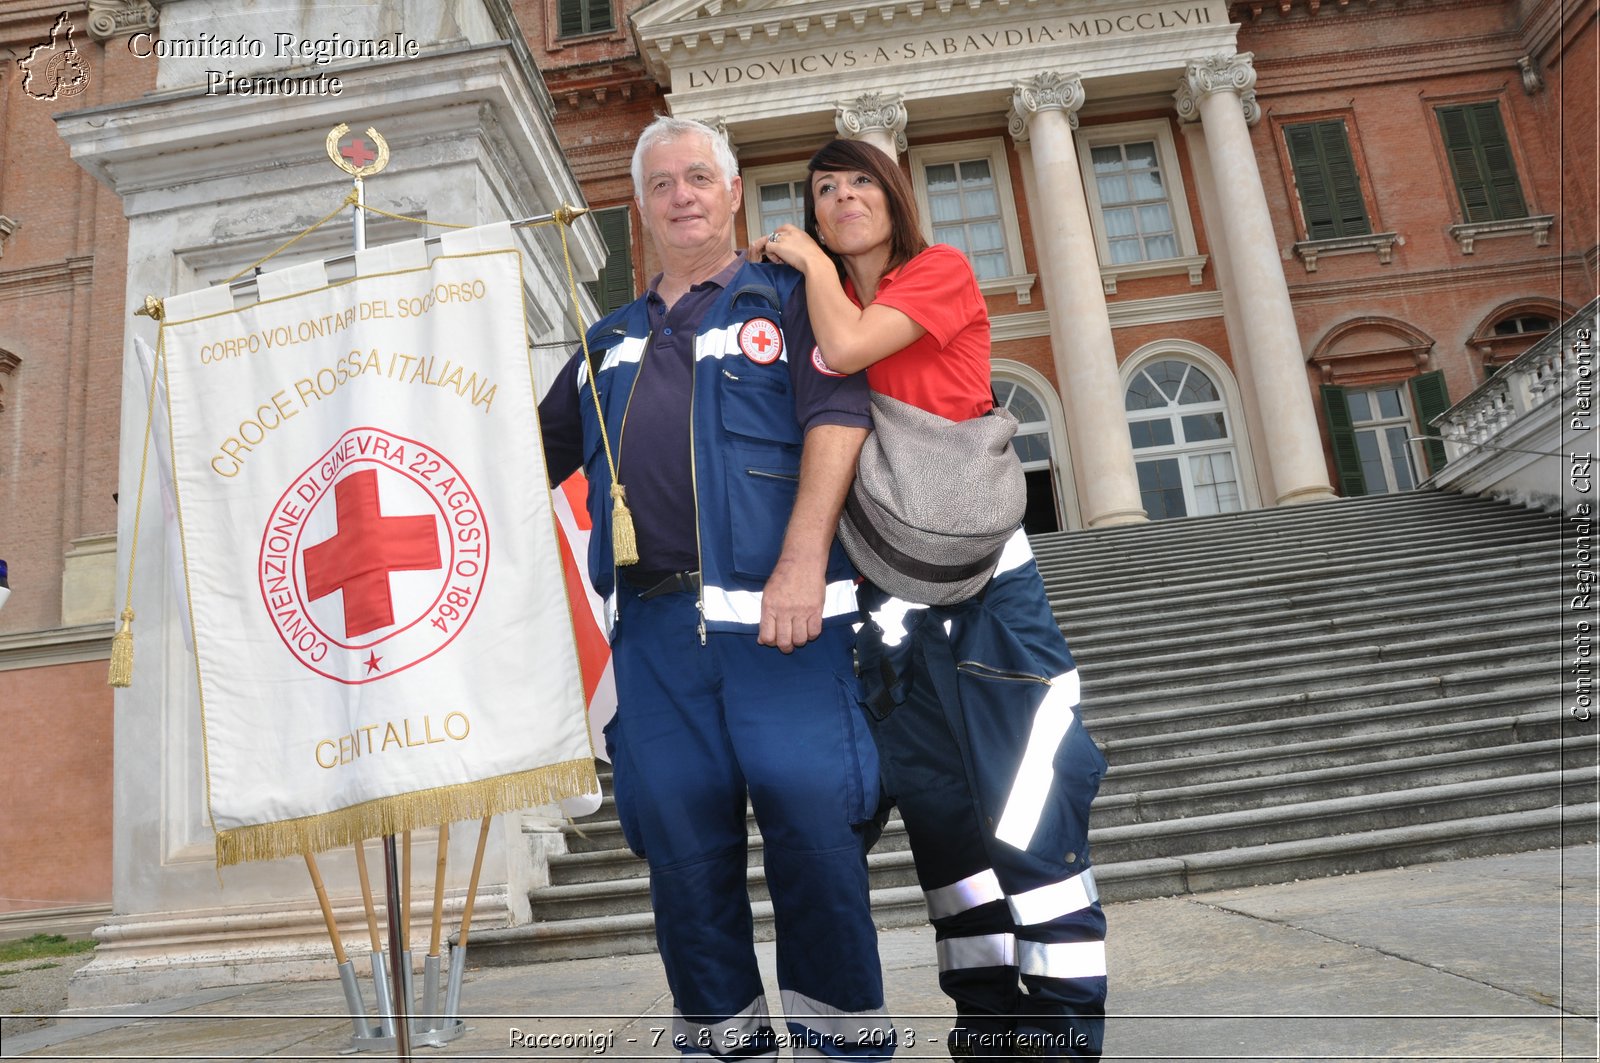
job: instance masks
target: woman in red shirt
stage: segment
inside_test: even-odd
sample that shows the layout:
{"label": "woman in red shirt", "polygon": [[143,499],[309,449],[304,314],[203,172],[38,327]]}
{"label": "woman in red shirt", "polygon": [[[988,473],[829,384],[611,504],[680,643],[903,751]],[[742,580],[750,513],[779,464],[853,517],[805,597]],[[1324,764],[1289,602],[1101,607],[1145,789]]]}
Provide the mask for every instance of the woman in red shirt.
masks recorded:
{"label": "woman in red shirt", "polygon": [[[863,619],[858,646],[864,705],[879,745],[886,791],[900,808],[937,939],[941,988],[956,1002],[957,1022],[948,1040],[953,1056],[1099,1059],[1106,989],[1105,923],[1088,858],[1088,812],[1106,763],[1079,718],[1079,678],[1024,533],[1018,527],[980,593],[952,605],[929,606],[894,598],[868,582],[860,590]],[[955,422],[982,416],[992,408],[989,320],[976,278],[962,251],[923,240],[908,179],[892,160],[861,141],[832,141],[809,162],[805,230],[788,224],[753,244],[751,253],[789,264],[804,273],[818,372],[866,372],[872,389]]]}

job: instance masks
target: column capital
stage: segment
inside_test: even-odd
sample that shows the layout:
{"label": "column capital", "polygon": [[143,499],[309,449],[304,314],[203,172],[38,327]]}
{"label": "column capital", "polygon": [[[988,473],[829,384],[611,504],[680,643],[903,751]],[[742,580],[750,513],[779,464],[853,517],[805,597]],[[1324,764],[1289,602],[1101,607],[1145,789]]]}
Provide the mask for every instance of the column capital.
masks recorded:
{"label": "column capital", "polygon": [[1008,131],[1017,142],[1025,142],[1029,136],[1029,124],[1033,116],[1043,111],[1054,110],[1064,111],[1071,128],[1076,129],[1078,125],[1077,113],[1085,101],[1085,95],[1080,74],[1048,71],[1015,82],[1008,118]]}
{"label": "column capital", "polygon": [[1231,56],[1214,56],[1188,62],[1174,96],[1179,120],[1190,122],[1199,121],[1199,99],[1221,91],[1237,94],[1247,124],[1256,124],[1261,116],[1254,89],[1257,75],[1253,63],[1253,53],[1238,53]]}
{"label": "column capital", "polygon": [[897,151],[906,151],[908,143],[904,132],[908,117],[901,92],[869,92],[848,100],[836,101],[835,106],[835,128],[840,137],[846,139],[860,139],[865,134],[881,130],[892,135]]}
{"label": "column capital", "polygon": [[87,9],[89,34],[96,41],[103,42],[115,36],[134,33],[143,30],[153,30],[157,27],[159,16],[154,6],[146,0],[89,0]]}

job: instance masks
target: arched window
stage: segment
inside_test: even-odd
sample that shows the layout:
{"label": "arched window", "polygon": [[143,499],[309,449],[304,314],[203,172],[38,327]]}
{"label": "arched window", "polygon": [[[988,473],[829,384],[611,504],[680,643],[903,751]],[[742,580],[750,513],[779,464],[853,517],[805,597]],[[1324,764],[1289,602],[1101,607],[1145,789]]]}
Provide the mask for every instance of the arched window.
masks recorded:
{"label": "arched window", "polygon": [[1226,402],[1212,378],[1196,364],[1178,359],[1163,359],[1146,364],[1134,373],[1125,392],[1125,405],[1143,505],[1152,520],[1240,511],[1243,507],[1236,450]]}
{"label": "arched window", "polygon": [[1030,534],[1061,530],[1065,525],[1057,501],[1057,489],[1049,418],[1041,399],[1020,382],[996,378],[992,384],[998,404],[1016,418],[1019,426],[1013,444],[1023,467],[1027,482],[1028,500],[1023,522],[1025,531]]}

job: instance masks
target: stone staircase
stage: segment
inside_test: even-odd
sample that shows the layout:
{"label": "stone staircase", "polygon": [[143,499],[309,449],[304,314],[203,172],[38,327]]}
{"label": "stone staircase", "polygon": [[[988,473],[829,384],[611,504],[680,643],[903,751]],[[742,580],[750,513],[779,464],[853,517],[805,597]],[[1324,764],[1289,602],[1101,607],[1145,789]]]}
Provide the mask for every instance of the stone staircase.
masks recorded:
{"label": "stone staircase", "polygon": [[[1560,518],[1475,497],[1421,492],[1034,538],[1033,543],[1057,614],[1084,674],[1083,715],[1111,765],[1093,812],[1092,853],[1103,898],[1114,902],[1594,840],[1597,750],[1592,742],[1566,741],[1561,681],[1563,555]],[[567,829],[568,852],[550,858],[551,885],[532,892],[533,924],[473,935],[479,962],[521,962],[653,950],[646,868],[624,848],[609,796],[599,812]],[[920,924],[926,915],[902,829],[894,819],[869,859],[879,925]],[[750,890],[759,933],[770,933],[771,916],[752,819]]]}

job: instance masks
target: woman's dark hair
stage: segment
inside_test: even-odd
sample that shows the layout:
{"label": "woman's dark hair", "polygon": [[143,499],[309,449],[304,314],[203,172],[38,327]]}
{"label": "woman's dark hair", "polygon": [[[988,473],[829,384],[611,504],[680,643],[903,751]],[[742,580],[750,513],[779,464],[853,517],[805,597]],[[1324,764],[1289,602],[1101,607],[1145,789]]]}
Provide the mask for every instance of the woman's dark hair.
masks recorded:
{"label": "woman's dark hair", "polygon": [[[822,243],[817,223],[813,188],[810,175],[819,172],[857,171],[868,175],[884,190],[889,210],[891,225],[889,257],[886,268],[892,269],[904,264],[928,246],[922,234],[916,210],[914,193],[904,172],[882,151],[864,142],[847,140],[832,140],[817,151],[809,161],[804,191],[805,231],[814,239]],[[829,254],[842,269],[838,256],[829,248]]]}

